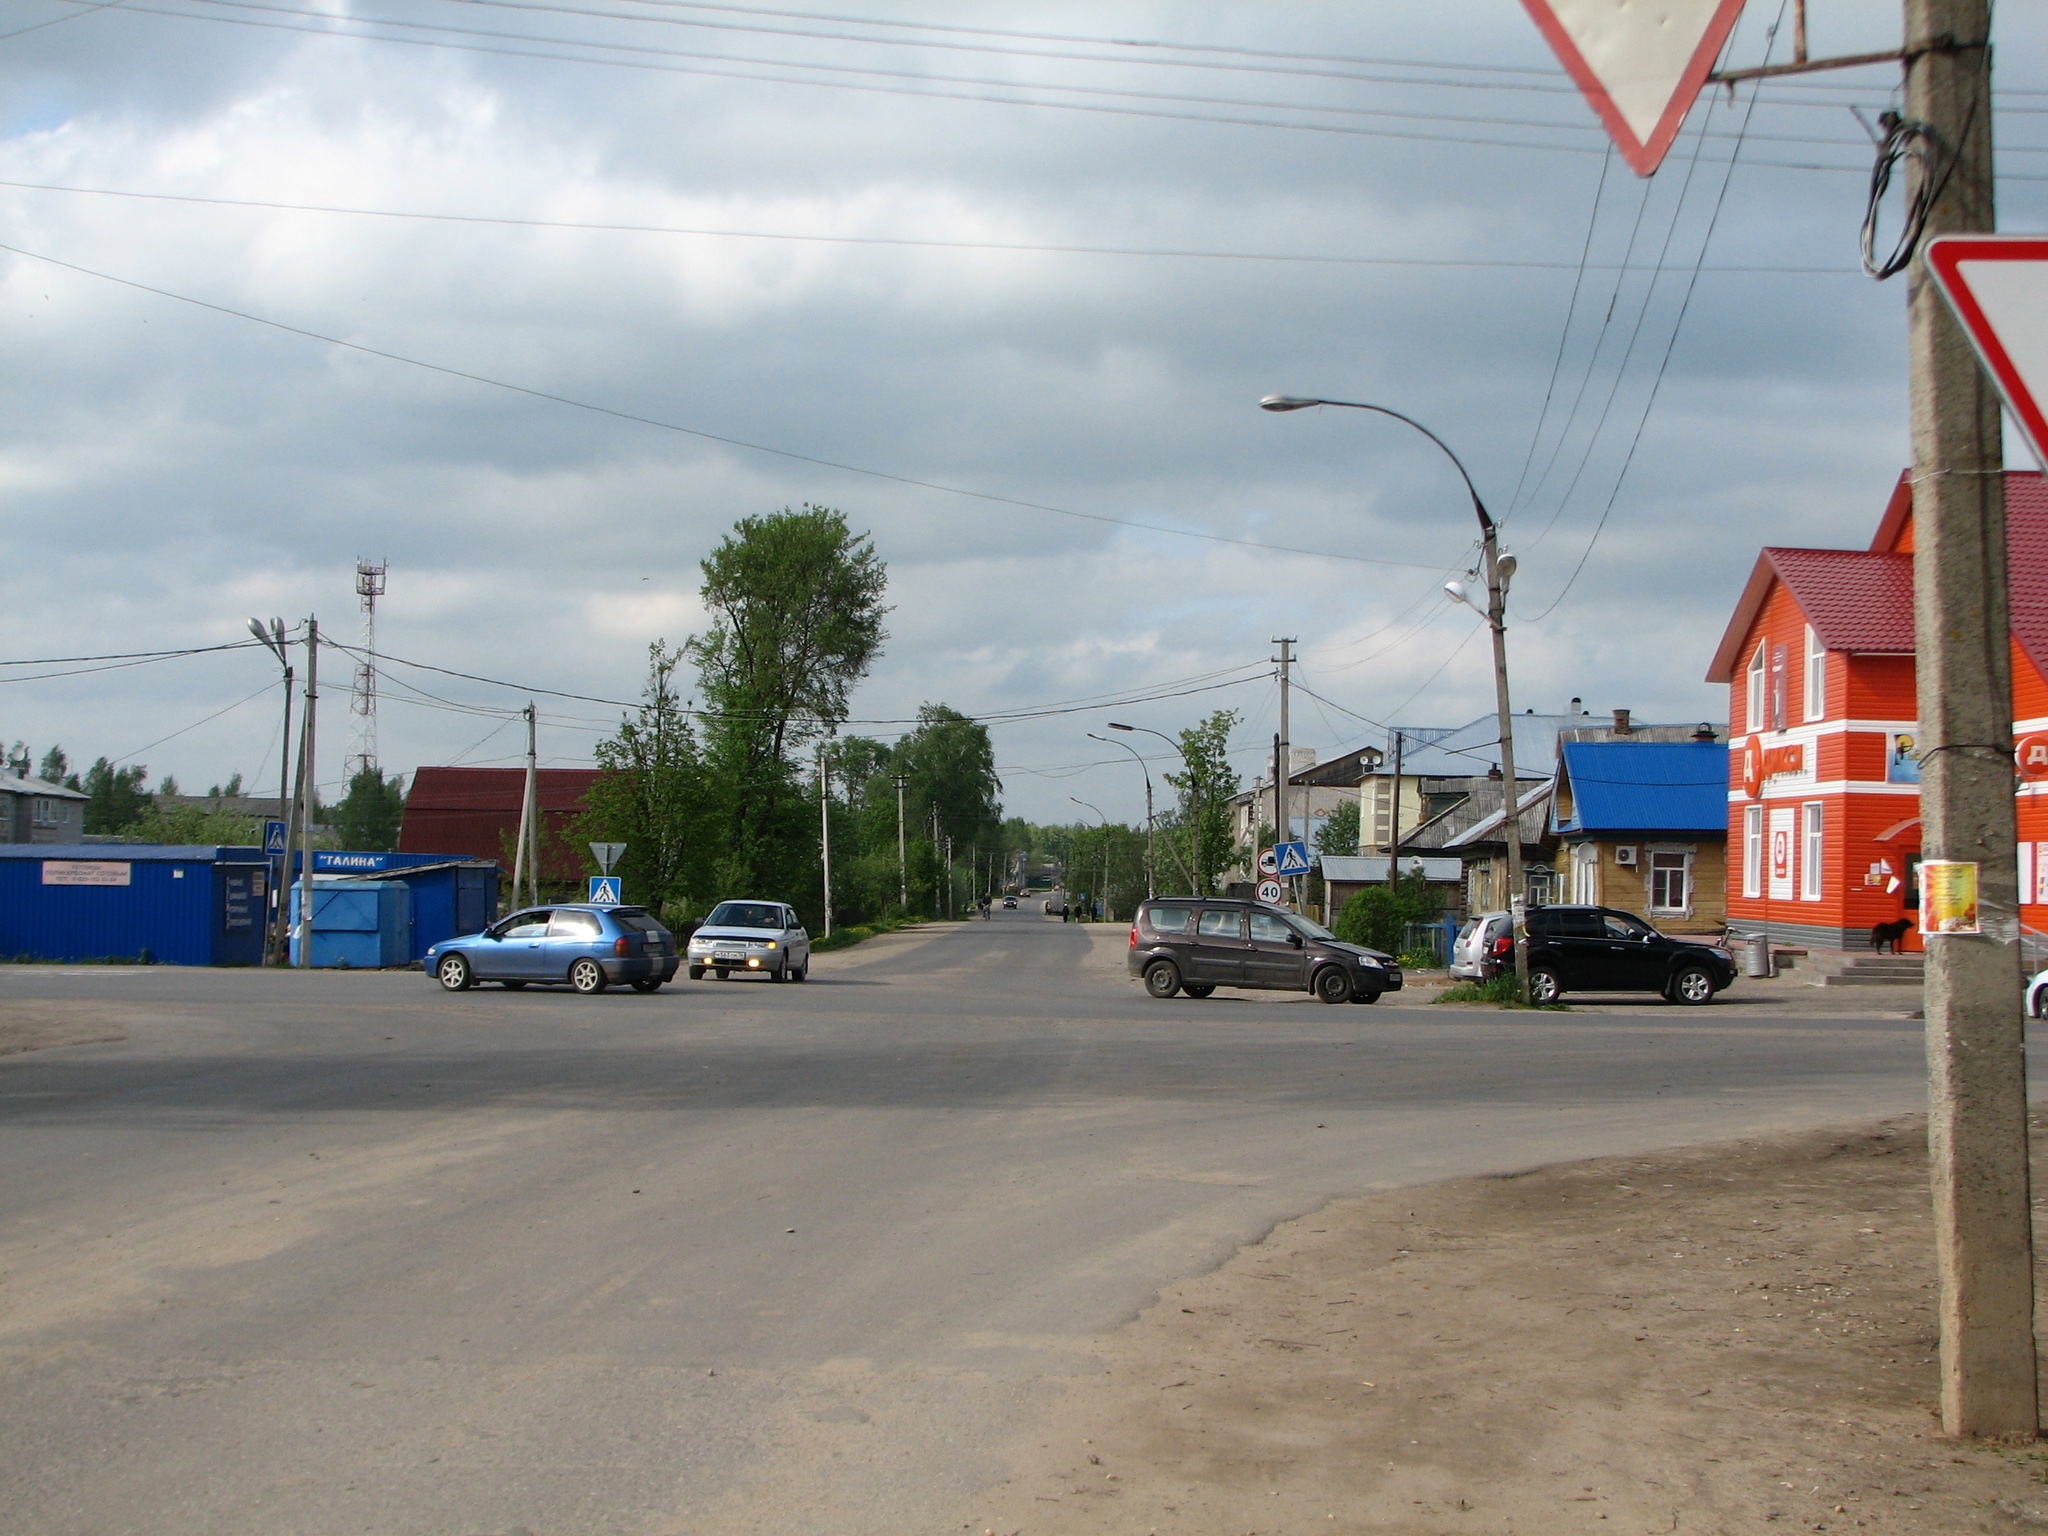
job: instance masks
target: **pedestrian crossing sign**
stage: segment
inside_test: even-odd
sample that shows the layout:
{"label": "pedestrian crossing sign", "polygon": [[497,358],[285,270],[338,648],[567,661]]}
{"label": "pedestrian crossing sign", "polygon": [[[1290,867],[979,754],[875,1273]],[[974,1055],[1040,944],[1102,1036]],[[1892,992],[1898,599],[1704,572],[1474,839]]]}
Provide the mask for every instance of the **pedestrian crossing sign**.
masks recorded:
{"label": "pedestrian crossing sign", "polygon": [[286,840],[287,822],[280,820],[267,820],[264,825],[264,851],[267,856],[282,857],[286,850]]}
{"label": "pedestrian crossing sign", "polygon": [[622,878],[618,876],[602,875],[589,878],[588,903],[592,905],[615,906],[622,904]]}
{"label": "pedestrian crossing sign", "polygon": [[1290,841],[1278,844],[1275,849],[1277,856],[1277,873],[1283,877],[1307,875],[1312,870],[1305,843],[1300,841]]}

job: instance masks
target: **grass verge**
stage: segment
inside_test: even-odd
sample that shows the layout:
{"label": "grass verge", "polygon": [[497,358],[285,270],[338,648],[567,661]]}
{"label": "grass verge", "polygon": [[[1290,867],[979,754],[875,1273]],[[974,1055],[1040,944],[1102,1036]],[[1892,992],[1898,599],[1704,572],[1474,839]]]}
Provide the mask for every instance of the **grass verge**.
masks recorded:
{"label": "grass verge", "polygon": [[1435,1003],[1469,1003],[1490,1004],[1506,1008],[1552,1011],[1568,1011],[1568,1005],[1562,1003],[1536,1004],[1522,1001],[1514,975],[1502,975],[1480,982],[1466,982],[1444,989],[1434,998]]}
{"label": "grass verge", "polygon": [[918,926],[931,919],[907,917],[883,917],[864,924],[838,927],[828,936],[813,940],[811,947],[813,953],[831,952],[853,946],[878,935]]}

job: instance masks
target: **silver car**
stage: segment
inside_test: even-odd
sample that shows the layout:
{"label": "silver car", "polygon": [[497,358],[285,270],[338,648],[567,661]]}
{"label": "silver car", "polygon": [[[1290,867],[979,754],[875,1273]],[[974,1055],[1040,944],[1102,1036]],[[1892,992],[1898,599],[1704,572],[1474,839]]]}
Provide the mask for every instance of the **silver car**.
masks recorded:
{"label": "silver car", "polygon": [[709,969],[722,981],[735,972],[767,975],[775,981],[807,981],[811,942],[792,908],[779,902],[755,900],[722,901],[689,940],[687,951],[687,974],[691,980],[700,980]]}
{"label": "silver car", "polygon": [[1511,915],[1506,912],[1489,912],[1471,916],[1460,929],[1453,943],[1449,967],[1451,976],[1462,980],[1481,981],[1496,973],[1500,941],[1511,936]]}

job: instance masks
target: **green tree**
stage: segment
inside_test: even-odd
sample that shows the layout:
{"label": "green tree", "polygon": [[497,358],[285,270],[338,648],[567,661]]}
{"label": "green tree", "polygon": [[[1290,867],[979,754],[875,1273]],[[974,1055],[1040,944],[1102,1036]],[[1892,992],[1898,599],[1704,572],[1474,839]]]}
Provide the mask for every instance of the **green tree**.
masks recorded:
{"label": "green tree", "polygon": [[181,846],[222,846],[251,847],[259,845],[261,832],[254,819],[234,812],[190,804],[168,809],[153,804],[128,827],[128,835],[141,842]]}
{"label": "green tree", "polygon": [[617,733],[599,743],[595,754],[601,773],[588,794],[576,835],[588,840],[626,843],[626,852],[619,868],[629,900],[652,908],[687,907],[694,899],[713,900],[711,801],[697,737],[673,683],[684,653],[658,640],[648,647],[648,673],[638,714],[622,719]]}
{"label": "green tree", "polygon": [[1228,737],[1241,718],[1236,710],[1218,710],[1197,725],[1179,733],[1178,743],[1183,761],[1183,771],[1164,775],[1180,795],[1177,823],[1168,836],[1180,868],[1192,878],[1196,895],[1211,894],[1217,874],[1232,861],[1234,853],[1228,803],[1239,787],[1239,778],[1228,758]]}
{"label": "green tree", "polygon": [[1443,915],[1443,894],[1418,871],[1402,872],[1395,886],[1370,885],[1355,893],[1340,910],[1332,927],[1339,939],[1399,956],[1403,949],[1406,924],[1433,922]]}
{"label": "green tree", "polygon": [[63,784],[70,770],[68,758],[61,746],[53,745],[43,756],[37,770],[37,777],[48,783]]}
{"label": "green tree", "polygon": [[1316,846],[1319,853],[1335,856],[1352,856],[1358,853],[1360,828],[1360,804],[1356,798],[1344,800],[1328,818],[1316,834]]}
{"label": "green tree", "polygon": [[846,717],[849,693],[879,655],[884,639],[886,571],[868,536],[852,534],[840,512],[807,504],[800,510],[742,519],[703,563],[702,596],[714,619],[709,631],[690,643],[707,706],[705,758],[724,802],[723,881],[737,891],[765,895],[809,885],[816,847],[804,834],[798,751],[809,741],[829,733]]}
{"label": "green tree", "polygon": [[906,799],[910,808],[925,807],[926,826],[932,811],[936,809],[939,832],[952,838],[957,852],[994,840],[1001,825],[1001,783],[995,771],[992,741],[986,727],[946,705],[928,703],[919,708],[919,727],[899,741],[894,756],[894,770],[907,776]]}
{"label": "green tree", "polygon": [[366,764],[351,777],[345,797],[333,808],[331,825],[343,849],[369,851],[390,851],[396,848],[401,828],[405,797],[402,775],[385,778],[375,766]]}
{"label": "green tree", "polygon": [[85,808],[83,831],[98,835],[120,835],[128,831],[155,803],[146,790],[146,768],[140,764],[118,769],[102,756],[85,773],[81,789],[90,797]]}

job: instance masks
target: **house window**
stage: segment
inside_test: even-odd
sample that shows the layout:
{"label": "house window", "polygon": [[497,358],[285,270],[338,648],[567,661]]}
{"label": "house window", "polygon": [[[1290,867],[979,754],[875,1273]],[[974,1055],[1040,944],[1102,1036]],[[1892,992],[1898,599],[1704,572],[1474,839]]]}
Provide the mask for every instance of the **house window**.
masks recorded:
{"label": "house window", "polygon": [[1743,873],[1743,896],[1751,898],[1761,897],[1764,857],[1763,806],[1753,805],[1745,808],[1744,818]]}
{"label": "house window", "polygon": [[1819,802],[1806,802],[1803,807],[1803,836],[1800,898],[1805,901],[1819,901],[1822,896],[1823,839],[1823,805]]}
{"label": "house window", "polygon": [[1597,845],[1590,843],[1574,844],[1571,852],[1572,884],[1572,901],[1577,904],[1599,905],[1598,863],[1599,855]]}
{"label": "house window", "polygon": [[1765,720],[1767,673],[1766,648],[1760,643],[1752,659],[1747,676],[1747,729],[1752,732],[1760,731],[1765,728]]}
{"label": "house window", "polygon": [[1814,629],[1809,624],[1805,631],[1804,718],[1810,722],[1822,719],[1825,712],[1825,671],[1826,653]]}
{"label": "house window", "polygon": [[1671,914],[1690,914],[1692,852],[1688,849],[1653,849],[1648,852],[1649,904],[1651,912]]}
{"label": "house window", "polygon": [[45,828],[59,826],[59,814],[57,802],[53,798],[39,796],[32,799],[32,824],[37,827]]}

